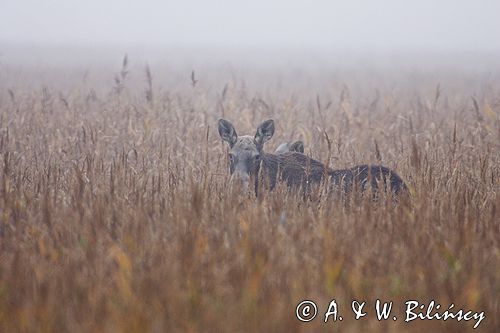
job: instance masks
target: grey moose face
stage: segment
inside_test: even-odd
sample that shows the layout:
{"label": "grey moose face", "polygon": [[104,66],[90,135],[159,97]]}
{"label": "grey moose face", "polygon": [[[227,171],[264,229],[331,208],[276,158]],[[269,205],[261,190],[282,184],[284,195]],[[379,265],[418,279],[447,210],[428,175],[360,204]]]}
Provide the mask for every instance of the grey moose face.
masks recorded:
{"label": "grey moose face", "polygon": [[222,139],[228,143],[230,149],[228,154],[231,177],[231,182],[240,182],[244,190],[248,189],[251,178],[256,176],[259,171],[261,162],[263,155],[263,145],[274,135],[274,121],[271,119],[264,122],[258,127],[254,136],[246,135],[242,136],[238,136],[234,127],[228,120],[220,119],[218,123],[218,130]]}

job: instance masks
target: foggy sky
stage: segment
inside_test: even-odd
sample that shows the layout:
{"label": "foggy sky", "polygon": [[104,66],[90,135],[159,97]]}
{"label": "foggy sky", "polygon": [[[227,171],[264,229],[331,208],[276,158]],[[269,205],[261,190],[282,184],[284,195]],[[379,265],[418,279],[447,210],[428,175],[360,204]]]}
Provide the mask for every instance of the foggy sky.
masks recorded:
{"label": "foggy sky", "polygon": [[414,1],[396,0],[374,1],[267,0],[240,1],[232,0],[206,1],[184,0],[180,1],[58,0],[0,0],[0,43],[75,45],[144,45],[171,46],[280,47],[311,48],[345,48],[355,50],[417,50],[421,49],[443,51],[500,51],[500,0],[424,0]]}

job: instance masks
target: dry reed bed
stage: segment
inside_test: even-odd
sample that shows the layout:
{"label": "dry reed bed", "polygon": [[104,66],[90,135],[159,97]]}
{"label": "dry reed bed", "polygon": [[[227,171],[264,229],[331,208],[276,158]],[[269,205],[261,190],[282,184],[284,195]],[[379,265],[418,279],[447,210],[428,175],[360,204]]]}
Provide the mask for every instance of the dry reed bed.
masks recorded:
{"label": "dry reed bed", "polygon": [[[415,299],[486,311],[487,318],[480,330],[493,331],[500,326],[500,227],[499,220],[500,138],[500,81],[495,81],[477,97],[460,85],[446,92],[446,87],[423,85],[407,80],[395,90],[379,85],[354,81],[363,88],[353,92],[348,85],[335,85],[328,93],[287,93],[292,83],[278,89],[252,92],[243,86],[241,77],[215,92],[200,82],[173,92],[156,86],[150,69],[141,87],[127,86],[128,69],[126,63],[113,88],[101,92],[84,87],[65,92],[49,87],[0,91],[0,214],[0,331],[138,331],[331,331],[334,325],[346,331],[445,331],[472,330],[471,322],[377,322],[374,316],[356,322],[348,312],[351,300],[394,300],[398,317],[403,318],[404,300]],[[412,200],[395,206],[388,201],[344,204],[322,197],[308,202],[282,188],[257,198],[228,193],[225,148],[215,131],[216,121],[221,115],[233,121],[240,133],[251,133],[263,119],[275,118],[278,132],[267,147],[268,152],[284,140],[303,138],[308,153],[336,168],[363,162],[382,163],[397,170],[411,188]],[[306,325],[294,318],[295,306],[305,298],[316,300],[323,312],[330,299],[336,298],[346,319],[340,323],[322,324],[320,317]]]}

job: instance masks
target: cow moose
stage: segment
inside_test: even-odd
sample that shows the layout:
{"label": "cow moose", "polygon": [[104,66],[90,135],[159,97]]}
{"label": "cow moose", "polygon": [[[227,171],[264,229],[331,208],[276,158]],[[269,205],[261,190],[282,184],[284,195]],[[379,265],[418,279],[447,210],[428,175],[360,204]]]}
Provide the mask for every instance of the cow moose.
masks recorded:
{"label": "cow moose", "polygon": [[[233,125],[225,119],[220,119],[218,123],[219,134],[223,141],[227,142],[229,146],[228,158],[231,177],[230,182],[239,182],[245,190],[249,188],[251,182],[253,182],[256,196],[258,195],[259,185],[267,182],[269,189],[273,190],[278,182],[284,181],[291,188],[301,187],[307,191],[313,184],[320,184],[323,180],[327,180],[331,189],[337,189],[344,193],[349,193],[356,189],[363,191],[370,188],[376,192],[381,185],[385,191],[389,189],[393,194],[397,195],[403,191],[407,192],[407,187],[402,179],[393,171],[386,167],[378,165],[358,165],[348,169],[335,170],[328,168],[322,163],[303,154],[303,144],[280,146],[274,154],[264,152],[264,144],[274,136],[275,127],[273,119],[264,121],[257,129],[254,135],[238,135]],[[265,178],[263,182],[259,181],[260,175]]]}

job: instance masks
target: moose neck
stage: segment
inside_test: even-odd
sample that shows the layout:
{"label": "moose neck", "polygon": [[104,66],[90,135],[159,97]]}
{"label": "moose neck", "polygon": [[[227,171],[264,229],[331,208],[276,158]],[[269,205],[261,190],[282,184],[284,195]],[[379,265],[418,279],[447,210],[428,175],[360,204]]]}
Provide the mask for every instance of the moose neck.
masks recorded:
{"label": "moose neck", "polygon": [[261,188],[268,187],[269,190],[273,190],[276,184],[278,176],[278,172],[280,163],[280,156],[274,154],[261,152],[261,160],[259,166],[256,171],[255,178],[255,193],[257,197]]}

